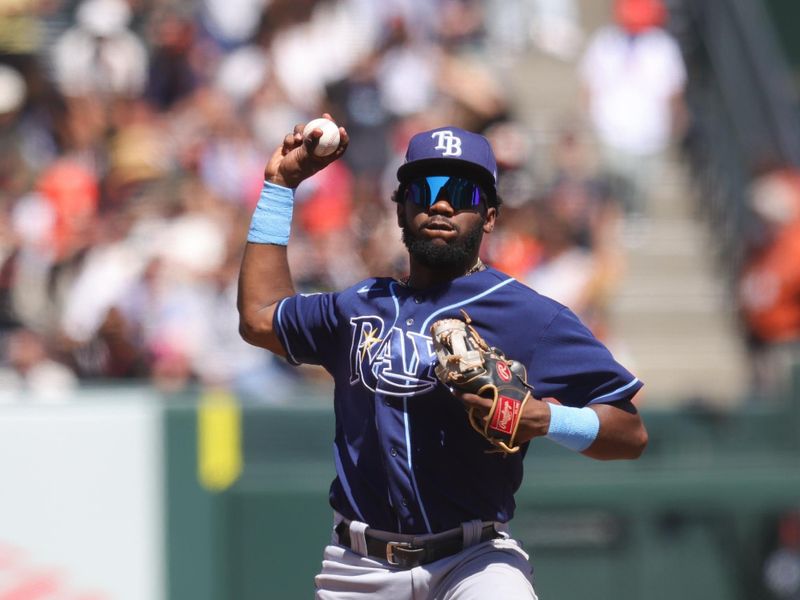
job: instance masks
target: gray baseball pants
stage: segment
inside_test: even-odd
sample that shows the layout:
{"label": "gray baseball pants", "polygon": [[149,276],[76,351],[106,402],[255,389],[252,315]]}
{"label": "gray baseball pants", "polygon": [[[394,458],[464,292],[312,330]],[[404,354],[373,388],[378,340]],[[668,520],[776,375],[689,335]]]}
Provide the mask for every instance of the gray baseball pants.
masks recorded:
{"label": "gray baseball pants", "polygon": [[[495,539],[470,546],[455,555],[430,563],[409,569],[396,568],[383,561],[364,556],[340,545],[334,532],[332,542],[324,550],[322,569],[315,579],[317,600],[358,600],[377,599],[398,600],[485,600],[491,598],[501,598],[505,600],[537,600],[530,578],[531,570],[528,556],[517,542],[509,537]],[[363,539],[363,523],[360,531],[354,521],[349,530],[353,546],[358,548],[359,536]]]}

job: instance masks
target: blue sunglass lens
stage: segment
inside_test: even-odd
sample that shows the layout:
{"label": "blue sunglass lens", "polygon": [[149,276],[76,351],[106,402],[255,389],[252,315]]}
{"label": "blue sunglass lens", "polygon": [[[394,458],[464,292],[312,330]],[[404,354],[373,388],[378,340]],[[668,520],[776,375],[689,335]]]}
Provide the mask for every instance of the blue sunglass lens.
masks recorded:
{"label": "blue sunglass lens", "polygon": [[411,200],[416,206],[422,207],[426,207],[430,204],[429,199],[430,195],[428,187],[424,180],[418,180],[410,182],[406,189],[406,198]]}
{"label": "blue sunglass lens", "polygon": [[457,210],[472,209],[477,208],[480,202],[480,195],[478,186],[474,182],[461,178],[451,178],[445,187],[452,206]]}

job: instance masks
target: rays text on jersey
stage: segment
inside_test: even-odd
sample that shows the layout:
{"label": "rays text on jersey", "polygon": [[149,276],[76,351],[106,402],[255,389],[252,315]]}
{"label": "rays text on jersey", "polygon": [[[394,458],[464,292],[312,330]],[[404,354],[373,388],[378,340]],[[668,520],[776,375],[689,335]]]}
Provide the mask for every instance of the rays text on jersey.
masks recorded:
{"label": "rays text on jersey", "polygon": [[439,383],[432,371],[435,356],[432,349],[432,342],[429,336],[417,332],[404,330],[394,325],[387,327],[381,317],[373,316],[351,317],[352,338],[350,354],[351,385],[361,384],[371,391],[387,395],[400,396],[418,395],[430,391]]}

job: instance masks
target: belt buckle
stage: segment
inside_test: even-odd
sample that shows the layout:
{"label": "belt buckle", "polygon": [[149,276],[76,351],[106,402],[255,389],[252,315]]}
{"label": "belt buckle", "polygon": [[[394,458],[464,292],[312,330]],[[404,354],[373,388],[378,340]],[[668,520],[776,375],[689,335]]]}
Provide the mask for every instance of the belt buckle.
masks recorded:
{"label": "belt buckle", "polygon": [[[398,566],[402,568],[407,568],[420,565],[419,556],[424,553],[424,548],[416,548],[411,543],[391,541],[386,543],[386,561],[392,566]],[[399,559],[395,554],[395,550],[401,550],[415,554],[419,555],[417,556],[400,554]]]}
{"label": "belt buckle", "polygon": [[399,547],[404,548],[411,548],[410,544],[403,542],[399,542],[391,541],[386,543],[386,559],[389,564],[393,566],[399,566],[399,561],[395,558],[394,554],[394,550]]}

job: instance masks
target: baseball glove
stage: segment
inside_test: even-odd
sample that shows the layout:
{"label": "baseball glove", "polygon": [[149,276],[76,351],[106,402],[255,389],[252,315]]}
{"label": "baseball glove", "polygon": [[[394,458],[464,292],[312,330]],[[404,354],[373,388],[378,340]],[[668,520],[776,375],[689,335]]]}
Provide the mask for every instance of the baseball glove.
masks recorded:
{"label": "baseball glove", "polygon": [[480,417],[475,408],[468,409],[469,421],[472,427],[492,444],[497,452],[514,453],[521,447],[514,442],[524,406],[532,396],[532,387],[527,384],[525,367],[518,361],[507,359],[502,351],[487,344],[471,324],[469,316],[462,310],[464,320],[454,318],[438,320],[430,328],[437,360],[435,372],[439,380],[448,387],[492,399],[493,403],[487,417]]}

